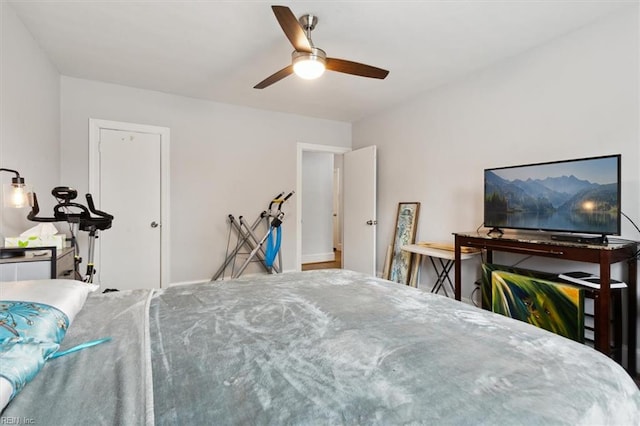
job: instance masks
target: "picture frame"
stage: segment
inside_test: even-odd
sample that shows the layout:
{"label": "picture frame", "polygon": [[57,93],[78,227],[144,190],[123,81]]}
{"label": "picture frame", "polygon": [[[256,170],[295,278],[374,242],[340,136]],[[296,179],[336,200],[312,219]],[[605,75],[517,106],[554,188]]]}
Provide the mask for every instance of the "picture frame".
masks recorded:
{"label": "picture frame", "polygon": [[403,284],[408,285],[410,277],[411,264],[413,258],[412,253],[401,250],[401,246],[415,243],[420,207],[420,202],[400,202],[398,206],[394,236],[393,238],[391,264],[389,272],[389,280]]}

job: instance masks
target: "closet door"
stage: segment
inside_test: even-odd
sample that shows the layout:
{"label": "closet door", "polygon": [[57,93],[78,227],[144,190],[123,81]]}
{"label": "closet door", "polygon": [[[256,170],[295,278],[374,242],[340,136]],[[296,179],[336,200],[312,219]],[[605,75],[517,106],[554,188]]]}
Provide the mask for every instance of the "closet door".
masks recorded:
{"label": "closet door", "polygon": [[113,288],[121,290],[140,288],[159,288],[168,281],[167,254],[164,249],[168,238],[168,215],[165,211],[168,181],[163,160],[166,148],[164,138],[168,138],[168,129],[124,123],[103,122],[95,129],[94,154],[92,168],[91,191],[98,203],[98,208],[114,216],[112,227],[100,233],[100,237],[97,241],[96,264],[97,273],[95,281],[105,288]]}

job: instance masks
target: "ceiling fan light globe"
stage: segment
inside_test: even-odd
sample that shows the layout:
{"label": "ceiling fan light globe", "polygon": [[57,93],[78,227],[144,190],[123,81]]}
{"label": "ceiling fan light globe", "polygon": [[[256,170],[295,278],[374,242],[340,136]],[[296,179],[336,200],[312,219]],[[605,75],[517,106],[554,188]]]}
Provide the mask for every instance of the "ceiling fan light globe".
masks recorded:
{"label": "ceiling fan light globe", "polygon": [[315,79],[321,76],[325,70],[326,54],[321,49],[313,48],[311,53],[307,52],[300,52],[294,51],[292,55],[293,70],[295,74],[304,79]]}
{"label": "ceiling fan light globe", "polygon": [[325,70],[325,66],[321,62],[312,60],[302,60],[294,63],[294,72],[301,78],[309,80],[319,78],[323,74]]}

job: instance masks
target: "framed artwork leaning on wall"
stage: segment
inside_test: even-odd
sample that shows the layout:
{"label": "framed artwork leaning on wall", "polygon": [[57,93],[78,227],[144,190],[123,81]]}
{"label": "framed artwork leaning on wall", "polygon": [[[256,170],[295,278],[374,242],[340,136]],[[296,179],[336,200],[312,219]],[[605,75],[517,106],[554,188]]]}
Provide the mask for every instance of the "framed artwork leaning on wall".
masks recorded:
{"label": "framed artwork leaning on wall", "polygon": [[415,242],[420,206],[420,202],[399,202],[398,207],[395,231],[393,240],[391,265],[389,275],[389,280],[407,285],[409,281],[409,271],[411,270],[412,254],[401,249],[403,245],[413,244]]}

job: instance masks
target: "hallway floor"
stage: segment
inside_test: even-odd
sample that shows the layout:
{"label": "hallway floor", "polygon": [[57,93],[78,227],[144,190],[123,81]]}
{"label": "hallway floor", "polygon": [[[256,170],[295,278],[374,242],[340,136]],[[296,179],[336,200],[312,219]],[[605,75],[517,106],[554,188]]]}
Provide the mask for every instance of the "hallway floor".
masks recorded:
{"label": "hallway floor", "polygon": [[325,269],[342,269],[341,262],[341,251],[335,251],[335,261],[311,263],[302,264],[302,271],[312,270]]}

